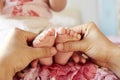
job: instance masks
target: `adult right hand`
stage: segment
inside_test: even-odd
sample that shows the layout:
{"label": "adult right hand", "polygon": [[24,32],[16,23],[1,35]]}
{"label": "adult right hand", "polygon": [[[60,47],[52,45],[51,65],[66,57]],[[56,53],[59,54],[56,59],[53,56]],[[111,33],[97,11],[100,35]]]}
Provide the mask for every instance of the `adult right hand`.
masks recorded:
{"label": "adult right hand", "polygon": [[60,47],[57,47],[58,50],[63,52],[78,51],[82,51],[88,55],[93,61],[99,65],[104,66],[108,65],[107,64],[110,60],[113,54],[112,54],[117,48],[117,46],[108,40],[104,35],[96,26],[93,22],[89,22],[89,23],[82,25],[77,26],[72,28],[72,29],[80,34],[81,34],[81,35],[83,38],[81,40],[72,42],[68,42],[61,44],[56,45]]}

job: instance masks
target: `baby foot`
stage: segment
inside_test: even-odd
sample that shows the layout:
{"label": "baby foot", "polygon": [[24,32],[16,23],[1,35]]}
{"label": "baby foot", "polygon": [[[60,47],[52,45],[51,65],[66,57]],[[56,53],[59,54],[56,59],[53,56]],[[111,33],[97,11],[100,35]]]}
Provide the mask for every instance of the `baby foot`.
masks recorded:
{"label": "baby foot", "polygon": [[[60,28],[58,31],[58,36],[57,34],[56,42],[57,44],[66,42],[71,41],[77,41],[81,39],[81,38],[80,34],[79,34],[72,30],[63,28]],[[72,56],[73,52],[61,53],[63,52],[58,52],[55,56],[55,62],[62,65],[66,64],[71,56]],[[58,45],[55,47],[60,48],[60,46]]]}
{"label": "baby foot", "polygon": [[44,32],[37,36],[33,42],[33,46],[37,48],[42,47],[49,47],[53,46],[55,39],[55,29],[53,28],[49,29],[48,31],[44,31]]}
{"label": "baby foot", "polygon": [[[55,30],[53,27],[52,29],[48,29],[50,30],[44,32],[37,36],[33,42],[33,47],[39,48],[40,47],[52,47],[54,45],[55,37]],[[40,64],[49,66],[50,65],[53,63],[52,57],[48,57],[50,58],[41,58],[39,59],[40,63]],[[33,66],[34,66],[34,65],[33,64]]]}
{"label": "baby foot", "polygon": [[74,31],[69,29],[70,28],[65,28],[61,27],[63,28],[59,28],[57,32],[58,32],[57,38],[56,39],[56,43],[62,43],[70,41],[74,41],[82,39],[81,38],[81,37],[78,33]]}

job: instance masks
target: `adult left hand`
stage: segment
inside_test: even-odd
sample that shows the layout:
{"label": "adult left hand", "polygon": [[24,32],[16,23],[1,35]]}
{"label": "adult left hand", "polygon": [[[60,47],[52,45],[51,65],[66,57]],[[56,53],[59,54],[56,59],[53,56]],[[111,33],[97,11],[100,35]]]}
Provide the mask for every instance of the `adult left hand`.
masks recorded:
{"label": "adult left hand", "polygon": [[36,36],[36,35],[30,32],[24,31],[17,28],[13,29],[7,37],[5,41],[4,40],[4,45],[2,45],[2,47],[0,49],[0,70],[1,68],[0,73],[0,80],[14,80],[12,79],[16,72],[17,72],[23,69],[33,60],[37,58],[49,57],[52,56],[56,54],[56,49],[52,47],[50,48],[34,48],[30,46],[28,46],[28,43],[31,43],[32,41]]}

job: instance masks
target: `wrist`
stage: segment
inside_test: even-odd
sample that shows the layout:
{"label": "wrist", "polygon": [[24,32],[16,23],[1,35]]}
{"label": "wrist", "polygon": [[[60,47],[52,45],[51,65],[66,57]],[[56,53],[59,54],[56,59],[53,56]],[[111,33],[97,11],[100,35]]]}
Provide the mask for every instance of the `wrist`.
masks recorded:
{"label": "wrist", "polygon": [[120,47],[119,47],[115,45],[113,46],[109,49],[109,53],[110,55],[108,60],[106,64],[106,67],[113,71],[119,78],[120,76],[120,63],[119,65],[120,57]]}
{"label": "wrist", "polygon": [[11,69],[7,68],[9,67],[6,68],[6,66],[0,64],[0,80],[13,80],[13,76],[15,75],[12,75]]}
{"label": "wrist", "polygon": [[[0,56],[0,80],[13,80],[14,73],[12,68],[11,70],[11,65],[9,63],[7,59],[7,61],[2,58],[5,56]],[[3,54],[1,53],[0,53],[1,55]]]}
{"label": "wrist", "polygon": [[5,80],[5,74],[4,69],[0,64],[0,80]]}

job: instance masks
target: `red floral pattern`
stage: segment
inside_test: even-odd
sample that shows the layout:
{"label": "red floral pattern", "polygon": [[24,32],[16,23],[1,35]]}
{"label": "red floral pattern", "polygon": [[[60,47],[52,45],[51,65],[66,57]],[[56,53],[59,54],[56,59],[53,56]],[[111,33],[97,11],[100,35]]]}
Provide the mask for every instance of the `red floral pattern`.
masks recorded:
{"label": "red floral pattern", "polygon": [[33,10],[29,10],[25,12],[24,13],[23,7],[24,3],[31,2],[34,0],[11,0],[11,2],[16,1],[17,1],[17,5],[13,7],[12,14],[14,16],[21,16],[25,15],[32,16],[40,16],[38,13]]}

